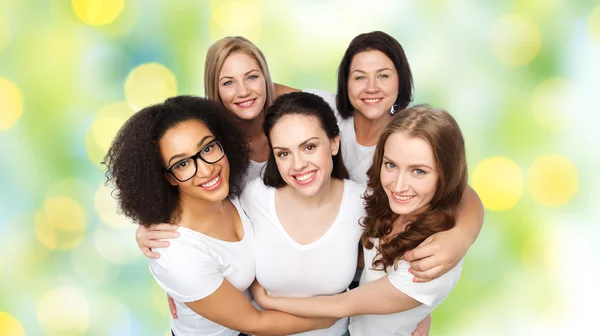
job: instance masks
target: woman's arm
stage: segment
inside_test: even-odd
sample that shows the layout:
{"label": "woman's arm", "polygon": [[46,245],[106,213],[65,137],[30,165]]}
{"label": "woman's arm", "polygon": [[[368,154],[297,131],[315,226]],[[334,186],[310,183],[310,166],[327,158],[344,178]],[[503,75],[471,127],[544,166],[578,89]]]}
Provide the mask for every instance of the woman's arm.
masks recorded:
{"label": "woman's arm", "polygon": [[278,97],[281,95],[292,92],[296,92],[300,91],[300,90],[290,87],[281,84],[275,83],[274,84],[275,92],[275,96]]}
{"label": "woman's arm", "polygon": [[390,314],[412,309],[422,304],[394,287],[387,276],[377,280],[360,286],[344,293],[330,296],[319,296],[308,298],[293,298],[271,297],[266,292],[257,282],[253,283],[252,290],[256,301],[264,308],[279,310],[296,315],[310,317],[333,317],[337,318],[368,314]]}
{"label": "woman's arm", "polygon": [[327,328],[334,324],[337,319],[327,318],[308,318],[295,316],[281,312],[269,310],[259,311],[250,303],[249,299],[225,279],[215,292],[200,300],[192,302],[188,302],[185,304],[197,313],[210,320],[225,327],[248,334],[261,335],[273,335],[292,334],[317,329]]}
{"label": "woman's arm", "polygon": [[464,256],[477,237],[482,227],[484,218],[484,211],[482,203],[477,193],[468,185],[463,194],[460,206],[458,210],[456,223],[455,227],[450,230],[439,232],[429,237],[413,250],[408,252],[404,256],[404,260],[411,262],[411,269],[409,270],[415,277],[412,281],[419,282],[423,282],[432,280],[437,278],[444,274],[454,267]]}
{"label": "woman's arm", "polygon": [[163,223],[161,224],[155,224],[147,228],[142,225],[139,225],[136,231],[136,241],[143,254],[149,258],[156,259],[160,259],[160,254],[151,250],[151,248],[164,248],[168,247],[170,243],[165,240],[179,237],[179,233],[176,231],[178,227],[177,225]]}

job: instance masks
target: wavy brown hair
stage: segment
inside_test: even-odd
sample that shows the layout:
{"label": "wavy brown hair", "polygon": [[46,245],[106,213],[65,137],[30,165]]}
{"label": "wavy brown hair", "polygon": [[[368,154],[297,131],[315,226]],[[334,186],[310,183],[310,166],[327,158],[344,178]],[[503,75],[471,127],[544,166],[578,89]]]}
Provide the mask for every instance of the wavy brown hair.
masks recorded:
{"label": "wavy brown hair", "polygon": [[[380,245],[376,247],[378,252],[372,264],[374,269],[385,270],[391,266],[397,267],[397,263],[403,256],[405,252],[416,247],[428,237],[438,232],[451,229],[455,224],[455,216],[467,183],[467,168],[464,141],[460,128],[452,116],[445,110],[424,105],[416,105],[395,115],[385,129],[378,142],[375,152],[372,165],[367,172],[368,178],[367,190],[365,194],[366,214],[362,224],[365,230],[360,240],[365,248],[372,249],[374,245],[372,238],[382,239]],[[427,208],[423,211],[406,219],[409,223],[404,231],[390,237],[394,224],[398,217],[390,208],[388,198],[380,179],[380,173],[383,162],[384,148],[389,136],[398,132],[407,132],[409,136],[424,139],[432,146],[438,178],[436,191]]]}

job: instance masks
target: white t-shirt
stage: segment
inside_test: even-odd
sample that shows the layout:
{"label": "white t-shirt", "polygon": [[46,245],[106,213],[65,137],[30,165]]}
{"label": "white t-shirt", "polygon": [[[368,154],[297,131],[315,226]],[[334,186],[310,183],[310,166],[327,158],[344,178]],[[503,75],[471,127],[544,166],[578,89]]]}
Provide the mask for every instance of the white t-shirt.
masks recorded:
{"label": "white t-shirt", "polygon": [[308,89],[302,91],[317,95],[324,99],[332,108],[336,116],[341,136],[342,154],[345,165],[348,170],[350,175],[350,179],[358,183],[367,185],[367,177],[366,172],[371,166],[376,146],[364,146],[358,143],[356,136],[354,125],[354,117],[343,119],[337,110],[336,103],[336,94],[327,91],[314,89]]}
{"label": "white t-shirt", "polygon": [[246,175],[244,176],[244,180],[243,185],[247,184],[251,181],[259,177],[262,177],[263,173],[263,169],[266,165],[267,161],[263,162],[258,162],[251,160],[250,159],[250,164],[247,171]]}
{"label": "white t-shirt", "polygon": [[178,315],[177,319],[171,319],[171,328],[177,336],[205,335],[214,336],[237,336],[239,332],[227,328],[211,321],[198,314],[188,307],[184,302],[193,302],[204,298],[216,291],[225,279],[250,298],[248,289],[255,277],[254,252],[254,234],[252,224],[242,209],[239,200],[235,198],[231,200],[240,215],[244,231],[244,238],[238,242],[226,242],[184,227],[178,229],[180,237],[170,240],[169,248],[152,249],[160,254],[160,259],[149,259],[149,268],[159,286],[172,297],[175,303]]}
{"label": "white t-shirt", "polygon": [[[405,336],[410,336],[420,322],[438,305],[443,301],[458,282],[462,269],[463,259],[452,269],[440,277],[431,281],[423,283],[416,283],[412,281],[413,275],[407,271],[411,263],[401,260],[396,271],[392,266],[387,269],[387,273],[372,269],[372,263],[377,251],[373,249],[363,249],[364,255],[365,267],[361,278],[360,285],[377,280],[387,275],[390,281],[395,288],[414,299],[422,303],[419,307],[393,314],[383,315],[363,315],[352,317],[348,328],[352,336],[388,336],[392,335]],[[379,245],[379,239],[373,239],[375,246]]]}
{"label": "white t-shirt", "polygon": [[[339,212],[334,222],[326,233],[316,241],[306,245],[300,244],[290,237],[278,219],[275,206],[275,189],[264,185],[262,180],[256,179],[247,185],[241,197],[242,205],[254,223],[255,235],[256,279],[272,295],[286,297],[307,297],[338,294],[346,289],[352,280],[355,272],[358,254],[358,245],[362,231],[359,220],[365,215],[362,197],[365,187],[348,180],[344,180],[344,189]],[[331,328],[306,332],[296,335],[325,336],[341,336],[347,331],[348,318],[339,319]]]}

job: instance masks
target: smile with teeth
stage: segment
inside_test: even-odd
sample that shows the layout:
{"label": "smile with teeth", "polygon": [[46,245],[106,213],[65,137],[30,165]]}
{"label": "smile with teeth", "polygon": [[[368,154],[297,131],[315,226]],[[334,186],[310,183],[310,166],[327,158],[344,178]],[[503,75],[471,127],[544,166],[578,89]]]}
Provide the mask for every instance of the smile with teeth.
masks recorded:
{"label": "smile with teeth", "polygon": [[235,103],[239,106],[243,108],[251,107],[256,99],[251,99],[246,101]]}
{"label": "smile with teeth", "polygon": [[298,176],[295,176],[293,177],[299,181],[305,181],[312,177],[316,172],[317,171],[313,171],[306,174]]}
{"label": "smile with teeth", "polygon": [[220,179],[220,174],[218,174],[214,179],[205,183],[200,185],[203,188],[208,188],[212,187],[218,183]]}
{"label": "smile with teeth", "polygon": [[363,101],[369,104],[373,104],[378,102],[384,98],[371,98],[369,99],[363,99]]}
{"label": "smile with teeth", "polygon": [[408,196],[398,195],[394,193],[392,193],[393,197],[398,200],[402,201],[406,201],[411,199],[417,196],[412,195],[414,196]]}

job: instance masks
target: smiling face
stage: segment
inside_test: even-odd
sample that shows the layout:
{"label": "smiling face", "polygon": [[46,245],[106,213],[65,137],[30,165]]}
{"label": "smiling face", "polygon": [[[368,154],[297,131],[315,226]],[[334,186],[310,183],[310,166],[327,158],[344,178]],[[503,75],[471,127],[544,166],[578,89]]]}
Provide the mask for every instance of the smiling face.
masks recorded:
{"label": "smiling face", "polygon": [[421,138],[409,136],[405,131],[390,134],[384,146],[384,154],[380,172],[381,183],[386,193],[392,212],[401,215],[407,215],[420,210],[429,205],[437,190],[438,172],[432,148],[428,142]]}
{"label": "smiling face", "polygon": [[[190,164],[186,159],[202,150],[216,150],[216,148],[205,148],[215,137],[205,124],[197,120],[190,120],[180,123],[168,130],[159,141],[160,152],[164,168],[173,166],[173,170],[187,168],[183,165]],[[209,164],[198,158],[196,161],[197,165],[197,172],[193,177],[188,180],[181,182],[174,178],[171,174],[167,173],[166,177],[171,185],[178,187],[182,196],[186,196],[211,202],[221,201],[226,198],[229,192],[229,179],[230,167],[226,156],[213,164]]]}
{"label": "smiling face", "polygon": [[370,50],[356,54],[353,58],[350,65],[348,80],[348,89],[349,101],[357,112],[360,113],[370,120],[376,120],[388,113],[393,104],[395,103],[398,95],[399,81],[397,71],[392,61],[383,52],[376,50]]}
{"label": "smiling face", "polygon": [[258,64],[254,58],[242,52],[234,52],[225,59],[218,76],[219,80],[219,95],[224,106],[234,113],[240,118],[244,120],[252,120],[258,117],[263,110],[266,99],[266,87],[265,78]]}
{"label": "smiling face", "polygon": [[339,137],[330,140],[316,117],[306,116],[295,114],[290,114],[280,118],[270,131],[270,138],[278,170],[286,184],[298,191],[301,195],[309,197],[317,194],[326,183],[330,182],[333,165],[332,157],[338,153],[339,145]]}

